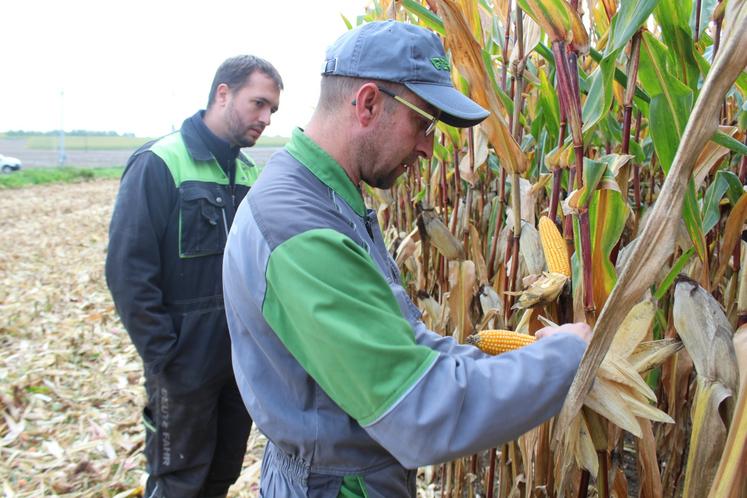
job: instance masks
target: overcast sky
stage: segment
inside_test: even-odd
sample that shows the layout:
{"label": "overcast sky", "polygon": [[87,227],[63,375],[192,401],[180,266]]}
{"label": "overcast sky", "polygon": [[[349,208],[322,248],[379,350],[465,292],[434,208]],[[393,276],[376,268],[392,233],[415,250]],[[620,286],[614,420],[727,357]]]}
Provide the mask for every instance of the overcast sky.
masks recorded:
{"label": "overcast sky", "polygon": [[0,131],[17,130],[51,131],[62,127],[67,131],[78,129],[132,133],[141,136],[158,136],[179,127],[184,119],[205,106],[215,70],[224,59],[242,53],[250,53],[268,59],[279,71],[285,83],[279,110],[264,135],[289,135],[293,127],[305,125],[316,102],[325,48],[347,29],[339,14],[344,14],[355,26],[356,17],[363,14],[366,0],[214,0],[210,1],[142,0],[0,0]]}

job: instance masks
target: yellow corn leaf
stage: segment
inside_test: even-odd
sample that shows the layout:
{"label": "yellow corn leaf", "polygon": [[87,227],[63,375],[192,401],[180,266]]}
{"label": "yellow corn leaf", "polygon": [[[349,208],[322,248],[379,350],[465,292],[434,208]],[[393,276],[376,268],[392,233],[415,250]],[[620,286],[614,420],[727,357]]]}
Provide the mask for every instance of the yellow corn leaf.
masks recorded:
{"label": "yellow corn leaf", "polygon": [[446,29],[445,46],[450,51],[454,63],[469,83],[471,98],[490,111],[490,116],[482,123],[490,141],[497,154],[502,160],[502,165],[510,172],[524,173],[528,166],[527,158],[510,133],[505,117],[506,113],[505,109],[493,90],[481,54],[481,48],[472,34],[462,13],[456,3],[451,0],[438,0],[439,12],[442,18]]}
{"label": "yellow corn leaf", "polygon": [[462,12],[470,27],[472,35],[474,36],[476,40],[482,40],[482,27],[481,25],[477,0],[455,0],[458,2],[460,11]]}
{"label": "yellow corn leaf", "polygon": [[551,41],[562,41],[572,45],[580,53],[585,54],[589,47],[589,37],[578,13],[564,0],[517,0],[522,9],[539,24],[548,35]]}
{"label": "yellow corn leaf", "polygon": [[641,431],[635,416],[631,411],[625,399],[620,395],[620,391],[613,382],[602,377],[598,376],[592,386],[592,388],[584,402],[585,406],[606,418],[611,422],[623,429],[629,432],[637,437],[641,437]]}
{"label": "yellow corn leaf", "polygon": [[740,373],[740,387],[737,406],[734,419],[732,420],[725,446],[709,497],[723,497],[736,498],[747,494],[747,474],[745,470],[747,466],[747,325],[743,325],[735,334],[733,341]]}
{"label": "yellow corn leaf", "polygon": [[639,345],[628,359],[637,372],[642,375],[663,362],[683,347],[682,343],[678,340],[674,339],[663,339],[661,340],[644,342]]}
{"label": "yellow corn leaf", "polygon": [[646,401],[639,398],[625,389],[620,389],[618,392],[632,413],[639,419],[645,419],[663,423],[674,423],[674,420],[666,413],[660,410]]}
{"label": "yellow corn leaf", "polygon": [[651,300],[645,300],[635,305],[627,315],[615,334],[608,354],[622,358],[628,358],[638,346],[646,337],[655,316],[656,307]]}
{"label": "yellow corn leaf", "polygon": [[620,384],[627,386],[637,392],[641,397],[646,398],[652,401],[656,401],[656,396],[652,389],[646,383],[637,372],[631,364],[624,359],[608,354],[599,369],[599,375]]}

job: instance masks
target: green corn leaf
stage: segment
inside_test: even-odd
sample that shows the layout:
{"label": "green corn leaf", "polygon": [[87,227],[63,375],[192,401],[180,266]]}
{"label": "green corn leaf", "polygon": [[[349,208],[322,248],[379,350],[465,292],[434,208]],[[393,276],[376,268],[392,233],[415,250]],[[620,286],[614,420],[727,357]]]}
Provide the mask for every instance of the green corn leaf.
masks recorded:
{"label": "green corn leaf", "polygon": [[717,131],[711,138],[712,141],[737,153],[743,155],[747,155],[747,145],[743,143],[729,135],[721,131]]}
{"label": "green corn leaf", "polygon": [[670,271],[653,293],[656,300],[661,300],[674,282],[675,279],[690,260],[695,252],[695,248],[691,247],[680,256],[672,267]]}
{"label": "green corn leaf", "polygon": [[550,135],[553,139],[553,143],[556,143],[559,135],[560,119],[560,115],[558,99],[556,92],[545,71],[539,71],[540,84],[539,91],[539,102],[545,118],[546,127]]}
{"label": "green corn leaf", "polygon": [[694,183],[691,177],[688,183],[688,187],[683,201],[682,216],[688,233],[692,241],[700,259],[705,262],[707,257],[707,251],[703,226],[698,208],[697,197],[695,190]]}
{"label": "green corn leaf", "polygon": [[692,9],[692,0],[660,0],[654,11],[654,15],[661,28],[663,40],[669,48],[668,57],[672,64],[673,73],[683,82],[693,90],[697,92],[697,85],[700,74],[695,58],[695,49],[689,22]]}
{"label": "green corn leaf", "polygon": [[619,53],[643,24],[656,7],[660,0],[643,0],[633,1],[627,0],[620,3],[619,9],[611,21],[610,30],[611,35],[605,50],[605,57],[614,53]]}
{"label": "green corn leaf", "polygon": [[445,35],[445,29],[441,18],[430,10],[413,0],[402,0],[402,6],[409,12],[417,17],[424,25],[443,36]]}
{"label": "green corn leaf", "polygon": [[720,203],[726,192],[729,186],[727,180],[721,175],[717,175],[715,179],[708,188],[703,198],[702,219],[702,226],[704,233],[708,233],[718,222],[720,218]]}

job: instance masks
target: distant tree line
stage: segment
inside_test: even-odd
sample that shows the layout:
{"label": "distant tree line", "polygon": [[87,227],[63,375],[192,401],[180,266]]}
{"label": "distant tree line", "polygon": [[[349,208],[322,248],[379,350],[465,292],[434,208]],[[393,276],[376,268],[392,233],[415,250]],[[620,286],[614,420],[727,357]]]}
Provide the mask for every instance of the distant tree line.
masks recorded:
{"label": "distant tree line", "polygon": [[[65,132],[65,136],[79,136],[84,137],[88,136],[129,137],[135,137],[135,133],[123,133],[121,134],[114,131],[101,131],[79,130],[73,130],[69,132]],[[56,130],[44,132],[19,130],[10,130],[4,133],[7,138],[16,138],[34,136],[55,136],[59,135],[60,130]]]}

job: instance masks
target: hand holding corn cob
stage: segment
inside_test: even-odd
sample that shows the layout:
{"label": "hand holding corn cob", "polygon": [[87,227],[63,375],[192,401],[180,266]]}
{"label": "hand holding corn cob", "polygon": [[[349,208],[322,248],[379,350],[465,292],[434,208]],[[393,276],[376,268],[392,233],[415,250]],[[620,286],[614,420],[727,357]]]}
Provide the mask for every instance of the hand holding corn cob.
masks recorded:
{"label": "hand holding corn cob", "polygon": [[580,322],[578,323],[566,324],[556,327],[545,327],[536,332],[536,336],[532,336],[507,330],[484,330],[467,338],[467,342],[476,346],[488,354],[498,354],[514,350],[530,344],[543,337],[548,337],[557,333],[570,333],[576,335],[582,339],[588,344],[591,338],[591,328],[585,323]]}

